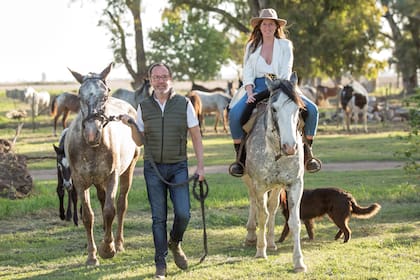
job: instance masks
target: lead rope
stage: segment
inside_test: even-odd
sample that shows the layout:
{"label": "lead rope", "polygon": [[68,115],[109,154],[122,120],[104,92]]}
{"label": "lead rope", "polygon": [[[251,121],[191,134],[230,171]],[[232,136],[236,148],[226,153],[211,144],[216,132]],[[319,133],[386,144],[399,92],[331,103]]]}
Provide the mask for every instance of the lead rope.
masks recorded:
{"label": "lead rope", "polygon": [[196,191],[198,178],[194,180],[193,189],[193,195],[196,199],[200,201],[202,217],[203,229],[203,239],[204,253],[200,259],[199,263],[202,263],[206,257],[208,253],[207,238],[206,228],[205,215],[205,206],[204,202],[208,195],[209,191],[209,187],[207,181],[204,179],[203,181],[199,181],[199,193]]}

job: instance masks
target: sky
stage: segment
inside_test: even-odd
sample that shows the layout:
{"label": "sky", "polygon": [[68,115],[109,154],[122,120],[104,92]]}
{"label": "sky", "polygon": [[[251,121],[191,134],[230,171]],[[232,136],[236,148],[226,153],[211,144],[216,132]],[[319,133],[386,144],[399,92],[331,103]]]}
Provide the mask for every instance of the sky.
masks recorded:
{"label": "sky", "polygon": [[[98,27],[97,24],[102,10],[105,5],[103,0],[96,0],[95,4],[85,0],[79,0],[73,3],[69,0],[0,0],[0,83],[32,81],[41,81],[44,76],[46,81],[72,81],[73,79],[67,67],[83,74],[90,72],[101,72],[113,59],[112,51],[109,47],[110,37],[104,27]],[[143,0],[142,18],[145,32],[160,25],[160,15],[168,0]],[[124,66],[119,65],[111,73],[109,79],[130,78]]]}
{"label": "sky", "polygon": [[[78,0],[74,1],[66,0],[0,0],[0,83],[28,82],[49,81],[74,81],[67,67],[80,73],[97,72],[102,70],[113,61],[112,51],[109,47],[110,36],[105,28],[96,26],[105,5],[105,0],[95,0],[95,4],[88,0]],[[147,51],[147,31],[160,25],[161,12],[167,4],[168,0],[142,0],[142,13],[143,27],[146,32],[145,47]],[[131,79],[123,65],[117,65],[108,77],[111,79]],[[236,66],[223,67],[221,73],[223,78],[232,79],[236,77],[237,72]]]}

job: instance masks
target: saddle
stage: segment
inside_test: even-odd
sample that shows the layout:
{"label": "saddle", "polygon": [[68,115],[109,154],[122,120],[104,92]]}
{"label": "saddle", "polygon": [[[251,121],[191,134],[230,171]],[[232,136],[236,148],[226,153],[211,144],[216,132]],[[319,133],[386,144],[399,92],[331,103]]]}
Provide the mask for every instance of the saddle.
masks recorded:
{"label": "saddle", "polygon": [[[249,119],[242,127],[246,134],[249,135],[253,128],[255,124],[257,117],[265,113],[267,106],[267,99],[260,101],[256,106],[256,107],[253,111]],[[305,123],[302,115],[302,113],[299,114],[298,131],[302,131],[302,136],[304,132],[303,128]]]}

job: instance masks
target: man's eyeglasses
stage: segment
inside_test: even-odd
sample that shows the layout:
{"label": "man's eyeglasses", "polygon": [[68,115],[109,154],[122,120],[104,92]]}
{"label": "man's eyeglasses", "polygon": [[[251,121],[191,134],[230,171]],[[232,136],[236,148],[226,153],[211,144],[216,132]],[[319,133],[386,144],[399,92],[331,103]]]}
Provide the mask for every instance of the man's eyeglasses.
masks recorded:
{"label": "man's eyeglasses", "polygon": [[160,76],[151,76],[152,80],[159,81],[157,80],[167,81],[170,77],[167,75],[164,75]]}

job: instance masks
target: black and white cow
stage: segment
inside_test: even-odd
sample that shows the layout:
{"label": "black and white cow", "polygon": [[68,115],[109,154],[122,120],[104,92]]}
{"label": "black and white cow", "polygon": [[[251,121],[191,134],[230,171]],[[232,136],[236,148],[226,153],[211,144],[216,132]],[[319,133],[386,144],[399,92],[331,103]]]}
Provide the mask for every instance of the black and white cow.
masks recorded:
{"label": "black and white cow", "polygon": [[357,131],[358,120],[359,122],[359,114],[362,114],[362,117],[364,129],[365,132],[368,132],[367,125],[368,101],[368,92],[359,82],[353,81],[345,86],[340,93],[340,102],[343,113],[343,128],[350,132],[350,123],[353,118],[355,125]]}

